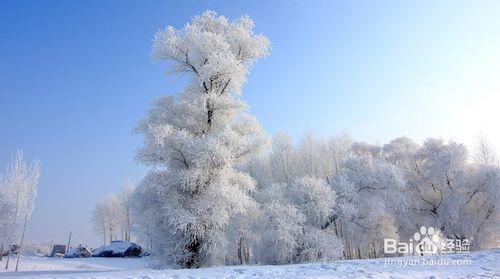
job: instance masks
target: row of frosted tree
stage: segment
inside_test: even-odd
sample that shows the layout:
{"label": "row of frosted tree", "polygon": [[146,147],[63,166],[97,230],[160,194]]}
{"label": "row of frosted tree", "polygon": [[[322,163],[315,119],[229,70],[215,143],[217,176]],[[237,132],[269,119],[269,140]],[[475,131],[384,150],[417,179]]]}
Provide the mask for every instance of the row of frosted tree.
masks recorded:
{"label": "row of frosted tree", "polygon": [[384,256],[381,245],[384,238],[408,240],[421,225],[437,227],[443,236],[456,239],[471,239],[474,249],[491,248],[498,239],[499,221],[498,212],[500,173],[488,145],[484,144],[474,161],[469,158],[467,150],[462,144],[429,138],[422,145],[405,138],[398,138],[382,146],[356,142],[345,136],[323,140],[306,133],[296,144],[286,135],[276,135],[271,141],[251,114],[240,92],[253,63],[268,54],[269,40],[253,31],[253,21],[247,17],[231,21],[210,11],[196,17],[181,29],[170,27],[157,33],[153,45],[153,57],[159,61],[169,61],[170,72],[183,74],[188,83],[179,95],[159,98],[136,129],[144,136],[144,145],[137,153],[137,161],[152,168],[132,194],[132,210],[137,238],[149,246],[155,265],[162,267],[194,267],[228,264],[277,264]]}
{"label": "row of frosted tree", "polygon": [[[0,173],[0,260],[3,260],[3,256],[7,255],[5,263],[5,269],[9,269],[10,255],[12,250],[17,250],[17,258],[15,267],[15,271],[18,270],[20,255],[22,251],[27,223],[31,217],[34,207],[35,199],[37,192],[37,188],[40,176],[40,162],[36,158],[30,165],[25,161],[22,150],[18,150],[15,155],[7,166],[4,173]],[[13,247],[14,243],[17,246]]]}
{"label": "row of frosted tree", "polygon": [[103,244],[105,245],[115,240],[131,241],[131,234],[133,225],[131,207],[132,209],[132,201],[133,187],[131,183],[127,182],[123,187],[119,194],[113,194],[104,198],[96,203],[92,212],[92,222],[94,231],[102,236]]}
{"label": "row of frosted tree", "polygon": [[[474,156],[470,156],[464,145],[439,139],[427,139],[420,145],[405,137],[398,138],[381,146],[352,141],[349,137],[333,137],[327,140],[318,139],[311,134],[304,134],[296,146],[291,139],[283,134],[275,136],[270,154],[248,166],[248,170],[257,182],[257,200],[264,209],[267,204],[294,205],[289,216],[294,216],[294,210],[299,210],[308,220],[313,212],[320,229],[339,239],[341,243],[339,256],[346,259],[390,256],[383,253],[383,239],[388,238],[408,242],[422,225],[438,228],[441,238],[471,241],[471,249],[486,249],[498,246],[500,224],[499,205],[500,170],[494,153],[484,139],[480,140]],[[288,251],[286,260],[277,262],[300,262],[300,251],[309,246],[296,237],[288,243],[279,243],[263,253],[268,255],[286,247],[296,247],[293,251]],[[309,260],[322,259],[333,259],[317,247]],[[330,250],[334,247],[323,247],[328,242],[324,241],[317,246]],[[300,224],[300,217],[295,217],[294,221],[286,224]],[[277,239],[283,239],[281,230],[277,230]],[[273,220],[279,220],[286,215],[275,216]],[[267,226],[271,228],[282,228],[279,226]],[[304,208],[305,203],[311,208]],[[259,222],[268,221],[261,218]]]}

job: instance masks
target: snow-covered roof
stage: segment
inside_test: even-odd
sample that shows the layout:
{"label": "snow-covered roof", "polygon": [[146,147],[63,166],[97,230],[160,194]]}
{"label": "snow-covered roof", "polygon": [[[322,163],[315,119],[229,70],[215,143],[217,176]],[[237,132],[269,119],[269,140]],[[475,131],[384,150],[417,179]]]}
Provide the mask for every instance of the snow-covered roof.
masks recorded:
{"label": "snow-covered roof", "polygon": [[69,249],[69,251],[64,255],[67,257],[74,257],[78,255],[82,255],[84,253],[88,253],[89,257],[92,253],[85,247],[81,246],[77,247],[76,247]]}
{"label": "snow-covered roof", "polygon": [[104,245],[94,250],[92,254],[97,255],[105,251],[110,251],[114,254],[118,254],[123,253],[133,245],[135,245],[135,244],[131,242],[121,241],[115,241],[108,245]]}

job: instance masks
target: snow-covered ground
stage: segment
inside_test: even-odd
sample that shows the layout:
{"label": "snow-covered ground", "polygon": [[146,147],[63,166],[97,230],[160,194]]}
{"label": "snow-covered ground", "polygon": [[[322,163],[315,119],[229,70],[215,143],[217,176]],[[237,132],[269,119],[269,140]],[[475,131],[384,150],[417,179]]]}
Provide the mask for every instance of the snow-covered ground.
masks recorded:
{"label": "snow-covered ground", "polygon": [[[327,263],[320,263],[274,266],[234,266],[205,268],[193,270],[155,270],[145,267],[145,260],[128,258],[123,259],[101,258],[75,259],[65,259],[34,257],[23,258],[20,267],[21,271],[16,273],[4,270],[0,271],[0,278],[500,278],[500,249],[477,252],[467,254],[446,255],[423,257],[409,257],[385,259],[340,261]],[[420,264],[420,266],[410,265],[408,264]],[[406,262],[407,266],[403,266]]]}

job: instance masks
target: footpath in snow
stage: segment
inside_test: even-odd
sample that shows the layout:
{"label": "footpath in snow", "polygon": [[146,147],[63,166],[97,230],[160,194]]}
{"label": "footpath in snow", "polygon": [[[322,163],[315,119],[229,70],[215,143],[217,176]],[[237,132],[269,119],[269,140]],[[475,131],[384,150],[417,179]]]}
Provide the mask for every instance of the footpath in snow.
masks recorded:
{"label": "footpath in snow", "polygon": [[465,254],[442,255],[423,257],[418,256],[380,259],[339,261],[326,263],[319,263],[273,266],[233,266],[204,268],[192,270],[182,269],[153,270],[146,267],[145,259],[121,258],[104,258],[66,259],[35,257],[27,257],[22,259],[20,272],[0,270],[0,278],[141,278],[280,278],[500,278],[500,248],[495,250],[476,252]]}

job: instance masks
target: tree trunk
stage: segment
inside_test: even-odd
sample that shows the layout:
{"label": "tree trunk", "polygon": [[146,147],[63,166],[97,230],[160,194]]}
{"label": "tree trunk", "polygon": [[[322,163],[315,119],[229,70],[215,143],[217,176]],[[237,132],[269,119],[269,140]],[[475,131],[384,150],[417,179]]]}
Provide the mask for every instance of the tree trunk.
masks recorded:
{"label": "tree trunk", "polygon": [[6,262],[5,269],[8,269],[10,258],[11,245],[8,245],[7,258]]}
{"label": "tree trunk", "polygon": [[239,260],[240,258],[240,265],[243,265],[244,263],[244,252],[243,243],[243,239],[244,238],[240,237],[239,243],[238,256]]}
{"label": "tree trunk", "polygon": [[193,239],[187,246],[187,250],[191,255],[189,259],[187,259],[185,263],[184,263],[187,268],[195,268],[199,267],[199,260],[198,258],[201,246],[201,241],[200,243],[197,239]]}
{"label": "tree trunk", "polygon": [[106,239],[107,241],[106,234],[106,229],[105,222],[102,222],[102,227],[103,235],[104,245],[106,245]]}
{"label": "tree trunk", "polygon": [[22,233],[21,239],[19,247],[17,254],[17,257],[15,271],[16,273],[18,270],[18,269],[20,258],[21,253],[24,240],[25,233],[27,221],[28,221],[28,213],[26,212],[24,220],[23,228]]}
{"label": "tree trunk", "polygon": [[110,244],[113,240],[113,230],[110,225],[109,234],[109,238]]}
{"label": "tree trunk", "polygon": [[213,114],[213,110],[209,108],[209,104],[207,100],[207,125],[209,130],[210,130],[212,123]]}
{"label": "tree trunk", "polygon": [[130,228],[131,224],[130,219],[130,210],[131,209],[127,208],[127,212],[126,221],[127,221],[126,228],[126,241],[130,241]]}
{"label": "tree trunk", "polygon": [[250,247],[247,245],[245,249],[245,259],[248,264],[250,261]]}

